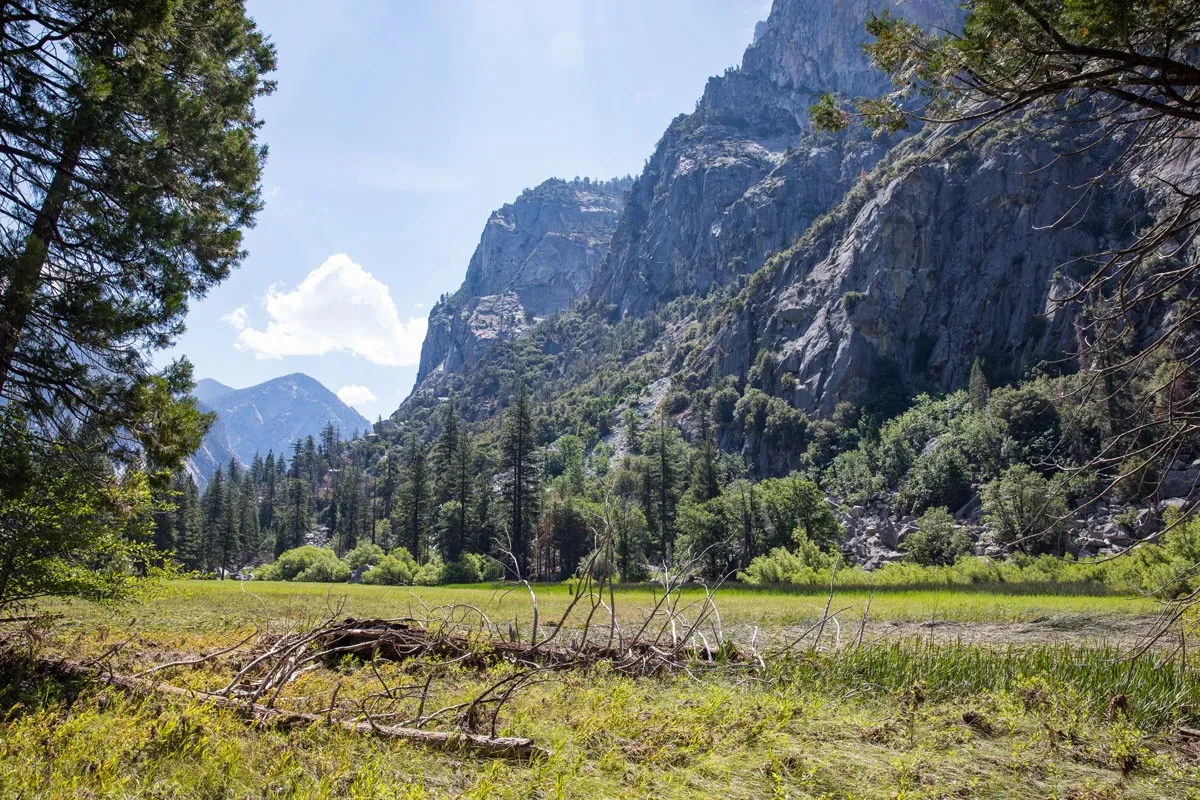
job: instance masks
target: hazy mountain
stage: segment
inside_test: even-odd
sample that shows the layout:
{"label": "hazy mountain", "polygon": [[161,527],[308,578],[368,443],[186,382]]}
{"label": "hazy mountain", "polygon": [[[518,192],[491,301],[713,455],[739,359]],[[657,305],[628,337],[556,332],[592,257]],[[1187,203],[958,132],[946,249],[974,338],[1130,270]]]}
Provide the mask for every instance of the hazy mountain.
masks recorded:
{"label": "hazy mountain", "polygon": [[272,450],[278,455],[290,455],[293,443],[309,435],[316,436],[327,423],[332,422],[345,438],[370,431],[372,425],[362,415],[342,402],[335,394],[313,378],[300,373],[294,373],[243,389],[234,389],[211,379],[199,380],[194,393],[204,410],[215,411],[219,417],[188,466],[198,482],[203,484],[220,465],[235,457],[243,464],[250,464],[256,452],[264,456]]}

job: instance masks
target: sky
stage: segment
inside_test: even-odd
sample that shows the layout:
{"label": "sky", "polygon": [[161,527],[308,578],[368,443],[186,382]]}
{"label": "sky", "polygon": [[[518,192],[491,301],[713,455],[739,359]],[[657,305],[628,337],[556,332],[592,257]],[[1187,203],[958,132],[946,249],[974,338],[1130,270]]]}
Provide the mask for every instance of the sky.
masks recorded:
{"label": "sky", "polygon": [[413,388],[428,311],[441,295],[458,289],[489,213],[549,177],[606,179],[639,172],[673,116],[692,111],[708,77],[739,63],[757,22],[769,13],[769,0],[308,0],[247,0],[250,14],[278,47],[277,92],[257,104],[270,154],[263,178],[264,209],[244,241],[249,255],[231,278],[191,306],[187,331],[161,361],[186,354],[197,374],[239,389],[296,371],[312,375],[370,419],[391,414]]}

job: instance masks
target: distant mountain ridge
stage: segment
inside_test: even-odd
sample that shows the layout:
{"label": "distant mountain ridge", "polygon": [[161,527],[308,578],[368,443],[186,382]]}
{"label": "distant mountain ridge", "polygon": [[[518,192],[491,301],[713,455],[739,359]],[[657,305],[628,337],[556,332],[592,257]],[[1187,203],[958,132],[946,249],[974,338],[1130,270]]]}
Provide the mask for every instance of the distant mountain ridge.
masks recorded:
{"label": "distant mountain ridge", "polygon": [[301,373],[293,373],[243,389],[234,389],[214,380],[205,378],[197,382],[194,393],[202,410],[217,412],[218,418],[189,462],[189,471],[202,486],[220,466],[235,458],[244,465],[250,464],[256,452],[264,456],[271,450],[278,456],[290,454],[294,442],[309,435],[316,436],[325,425],[332,422],[347,439],[357,432],[371,431],[370,422],[315,379]]}

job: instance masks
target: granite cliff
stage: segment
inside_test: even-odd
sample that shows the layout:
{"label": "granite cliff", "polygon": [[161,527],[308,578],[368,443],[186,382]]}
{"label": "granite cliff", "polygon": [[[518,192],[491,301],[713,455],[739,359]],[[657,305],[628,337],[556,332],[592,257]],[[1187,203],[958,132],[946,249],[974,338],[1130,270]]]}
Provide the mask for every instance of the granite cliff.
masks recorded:
{"label": "granite cliff", "polygon": [[[548,226],[514,222],[543,216],[516,212],[523,201],[546,205],[535,192],[492,217],[462,289],[435,308],[423,357],[419,390],[473,361],[485,366],[493,342],[523,340],[549,367],[536,367],[557,384],[540,388],[549,400],[606,370],[620,376],[599,382],[614,415],[672,389],[690,395],[732,378],[740,394],[756,388],[811,416],[829,416],[839,402],[900,407],[916,392],[962,389],[976,356],[987,360],[994,381],[1015,379],[1039,362],[1069,370],[1079,334],[1074,308],[1062,306],[1088,269],[1085,256],[1129,241],[1148,196],[1134,181],[1108,182],[1083,192],[1105,158],[1103,148],[1061,159],[1083,145],[1069,124],[1049,131],[1017,122],[956,142],[959,131],[941,129],[882,138],[855,128],[835,137],[811,130],[809,107],[827,90],[846,96],[881,94],[889,87],[861,50],[868,15],[888,9],[929,27],[954,27],[961,13],[944,0],[777,0],[738,67],[710,80],[694,112],[673,121],[621,205],[614,194],[603,222],[586,234],[594,244],[569,259],[536,258],[537,287],[553,285],[552,270],[571,291],[556,295],[527,286],[520,268],[541,251]],[[561,324],[550,333],[535,317],[561,309],[581,293],[586,274],[588,302],[575,311],[610,325],[611,336],[564,343]],[[724,448],[744,451],[753,432],[722,435]],[[553,215],[559,236],[582,225],[577,216]],[[790,469],[786,453],[776,464],[759,472]],[[508,353],[505,375],[523,369]]]}
{"label": "granite cliff", "polygon": [[605,255],[622,210],[631,179],[567,181],[552,179],[524,192],[518,199],[494,212],[488,219],[460,290],[441,299],[431,311],[417,379],[417,392],[437,392],[446,378],[461,371],[464,366],[481,358],[494,343],[520,335],[540,318],[561,310],[583,297]]}

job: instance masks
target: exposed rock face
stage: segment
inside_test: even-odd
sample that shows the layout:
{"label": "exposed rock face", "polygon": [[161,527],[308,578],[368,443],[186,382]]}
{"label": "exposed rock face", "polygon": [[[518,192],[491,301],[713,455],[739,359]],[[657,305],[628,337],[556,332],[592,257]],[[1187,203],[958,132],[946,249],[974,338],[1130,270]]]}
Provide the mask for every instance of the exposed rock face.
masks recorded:
{"label": "exposed rock face", "polygon": [[[1127,182],[1108,186],[1093,198],[1082,221],[1068,213],[1081,199],[1079,187],[1097,174],[1100,154],[1056,160],[1057,149],[1040,139],[998,131],[945,159],[923,159],[945,145],[949,131],[907,141],[773,272],[757,282],[739,316],[721,330],[707,352],[726,374],[746,375],[763,348],[773,356],[765,387],[811,413],[829,414],[838,401],[866,402],[883,393],[902,398],[914,390],[951,390],[965,387],[974,358],[982,355],[996,372],[1012,378],[1040,359],[1069,360],[1077,350],[1074,307],[1057,305],[1077,288],[1068,265],[1121,241],[1129,232],[1109,229],[1108,220],[1127,220],[1143,203],[1139,189]],[[1066,222],[1047,230],[1066,214]]]}
{"label": "exposed rock face", "polygon": [[606,262],[590,289],[591,298],[615,305],[620,313],[640,314],[676,296],[706,290],[757,270],[771,252],[785,247],[845,194],[884,154],[892,141],[871,139],[860,132],[834,137],[812,137],[808,109],[826,91],[852,95],[877,95],[887,88],[887,77],[873,68],[860,48],[869,38],[863,26],[870,13],[887,9],[923,25],[948,25],[941,0],[777,0],[766,23],[760,26],[740,68],[710,80],[695,112],[674,120],[635,185]]}
{"label": "exposed rock face", "polygon": [[427,336],[423,346],[416,391],[434,391],[445,377],[454,374],[487,351],[493,343],[524,333],[535,319],[563,309],[584,295],[603,259],[624,206],[625,194],[633,182],[628,178],[595,183],[589,180],[567,182],[552,178],[491,214],[469,265],[465,281],[456,293],[441,300],[431,311]]}

